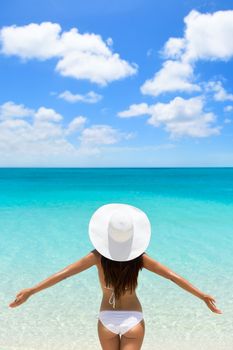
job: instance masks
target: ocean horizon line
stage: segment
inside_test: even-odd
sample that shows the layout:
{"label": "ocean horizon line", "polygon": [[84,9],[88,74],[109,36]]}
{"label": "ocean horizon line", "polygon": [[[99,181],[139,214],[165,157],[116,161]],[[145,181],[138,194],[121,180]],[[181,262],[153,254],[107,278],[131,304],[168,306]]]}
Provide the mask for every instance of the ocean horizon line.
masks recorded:
{"label": "ocean horizon line", "polygon": [[159,167],[161,166],[149,167],[141,166],[135,167],[137,166],[129,167],[117,166],[109,167],[111,166],[95,167],[91,167],[85,166],[86,167],[79,166],[81,167],[57,166],[52,167],[48,166],[49,167],[43,166],[35,166],[26,167],[22,166],[16,167],[17,166],[7,167],[1,167],[0,165],[0,169],[224,169],[228,168],[232,170],[233,166],[167,166]]}

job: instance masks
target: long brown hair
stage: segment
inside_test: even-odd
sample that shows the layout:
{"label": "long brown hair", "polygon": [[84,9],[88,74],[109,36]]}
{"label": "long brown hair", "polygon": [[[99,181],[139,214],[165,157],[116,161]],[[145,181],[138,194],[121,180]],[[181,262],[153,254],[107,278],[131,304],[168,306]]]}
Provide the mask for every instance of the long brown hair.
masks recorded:
{"label": "long brown hair", "polygon": [[120,262],[118,261],[114,261],[105,257],[101,254],[101,265],[103,269],[106,287],[113,287],[116,299],[119,299],[120,296],[125,294],[126,288],[130,289],[131,293],[137,287],[138,281],[137,282],[139,270],[142,270],[143,266],[143,252],[141,255],[134,259],[127,261]]}

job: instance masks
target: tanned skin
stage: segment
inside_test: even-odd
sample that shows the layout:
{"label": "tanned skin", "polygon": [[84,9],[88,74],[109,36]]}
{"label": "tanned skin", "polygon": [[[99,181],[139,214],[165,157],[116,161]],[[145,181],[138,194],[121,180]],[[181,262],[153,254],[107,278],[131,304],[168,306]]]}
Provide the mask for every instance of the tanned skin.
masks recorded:
{"label": "tanned skin", "polygon": [[[58,272],[50,276],[36,285],[30,288],[23,289],[16,295],[16,299],[8,305],[12,308],[17,307],[22,304],[30,297],[38,292],[50,287],[63,280],[84,271],[97,264],[99,259],[98,254],[99,254],[95,249],[79,260],[67,266]],[[202,292],[195,287],[188,281],[173,271],[169,268],[163,265],[145,253],[143,256],[143,267],[148,270],[165,278],[173,282],[188,292],[205,302],[208,308],[214,313],[220,314],[223,312],[216,307],[216,300],[211,296]]]}

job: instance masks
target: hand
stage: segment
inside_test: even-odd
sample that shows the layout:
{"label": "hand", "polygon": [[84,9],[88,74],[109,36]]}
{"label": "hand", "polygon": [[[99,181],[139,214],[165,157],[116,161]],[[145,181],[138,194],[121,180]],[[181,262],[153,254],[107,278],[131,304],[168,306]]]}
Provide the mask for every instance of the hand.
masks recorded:
{"label": "hand", "polygon": [[26,288],[28,289],[25,289],[21,291],[16,295],[16,299],[8,305],[10,306],[8,307],[16,307],[20,305],[26,301],[32,294],[32,290],[30,288]]}
{"label": "hand", "polygon": [[221,310],[217,308],[215,304],[216,302],[216,301],[212,296],[208,295],[204,295],[202,298],[202,299],[206,304],[211,311],[215,313],[221,314],[222,312]]}

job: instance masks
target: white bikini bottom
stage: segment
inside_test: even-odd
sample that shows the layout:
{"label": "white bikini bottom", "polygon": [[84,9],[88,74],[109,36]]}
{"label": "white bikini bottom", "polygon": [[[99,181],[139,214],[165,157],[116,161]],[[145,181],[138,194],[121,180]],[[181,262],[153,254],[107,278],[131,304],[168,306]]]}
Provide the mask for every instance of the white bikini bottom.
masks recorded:
{"label": "white bikini bottom", "polygon": [[123,334],[140,322],[143,318],[143,313],[139,311],[121,310],[117,310],[113,311],[109,310],[104,310],[99,312],[99,319],[105,327],[114,333],[119,334]]}

